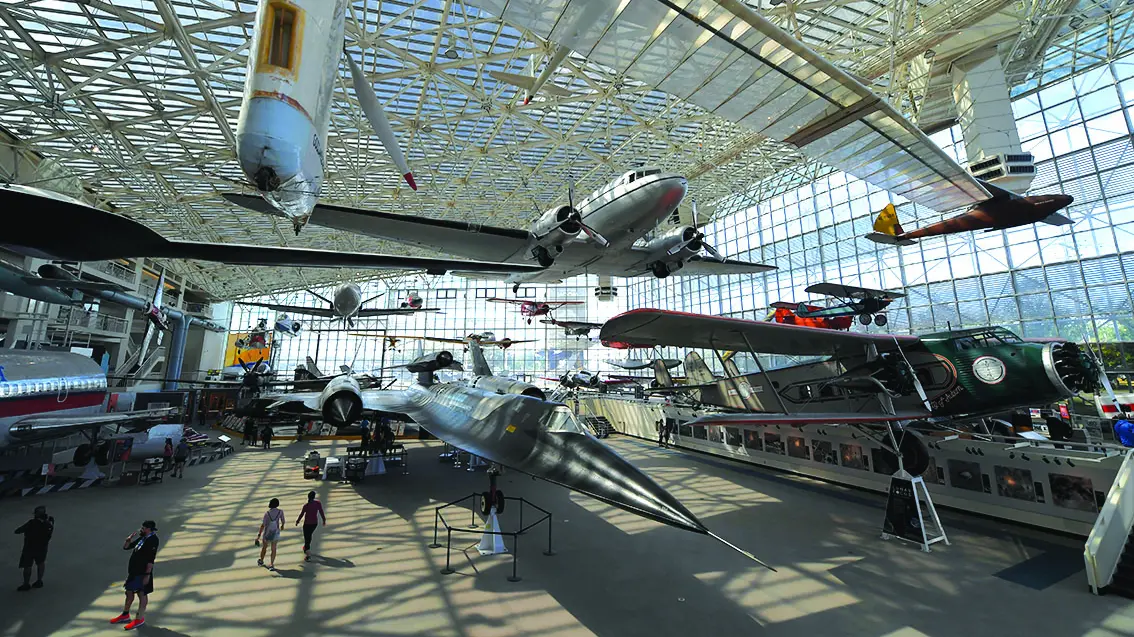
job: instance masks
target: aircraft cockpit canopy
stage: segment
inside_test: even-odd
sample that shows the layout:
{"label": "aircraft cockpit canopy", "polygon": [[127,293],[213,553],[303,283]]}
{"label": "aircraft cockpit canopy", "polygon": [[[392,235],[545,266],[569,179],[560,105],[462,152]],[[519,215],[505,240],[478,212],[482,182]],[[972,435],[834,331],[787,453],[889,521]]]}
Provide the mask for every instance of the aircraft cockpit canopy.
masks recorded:
{"label": "aircraft cockpit canopy", "polygon": [[560,433],[574,433],[586,435],[587,431],[580,423],[572,411],[565,406],[557,406],[542,419],[541,426],[545,431]]}
{"label": "aircraft cockpit canopy", "polygon": [[628,184],[632,183],[636,180],[649,176],[659,174],[661,173],[661,169],[657,168],[643,168],[638,170],[625,173],[620,180],[622,184]]}
{"label": "aircraft cockpit canopy", "polygon": [[966,331],[952,334],[951,338],[954,348],[959,351],[992,347],[1023,342],[1021,338],[1009,330],[998,326]]}

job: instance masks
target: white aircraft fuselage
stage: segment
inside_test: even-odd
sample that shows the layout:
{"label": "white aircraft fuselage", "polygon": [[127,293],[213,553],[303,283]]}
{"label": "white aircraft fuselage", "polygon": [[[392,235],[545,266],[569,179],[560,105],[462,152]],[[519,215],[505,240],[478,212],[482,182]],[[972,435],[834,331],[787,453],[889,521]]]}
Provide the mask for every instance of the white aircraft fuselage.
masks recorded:
{"label": "white aircraft fuselage", "polygon": [[102,414],[107,390],[107,379],[100,366],[93,359],[75,354],[6,350],[0,362],[0,449],[23,442],[10,435],[9,429],[23,420],[37,416],[81,416]]}
{"label": "white aircraft fuselage", "polygon": [[603,235],[611,244],[608,249],[627,248],[659,222],[673,213],[684,198],[687,188],[687,179],[681,175],[663,172],[659,169],[645,168],[623,174],[617,179],[603,186],[576,205],[584,223]]}
{"label": "white aircraft fuselage", "polygon": [[354,317],[361,310],[362,296],[360,286],[352,282],[348,282],[337,287],[334,292],[332,302],[332,308],[337,316],[345,319]]}
{"label": "white aircraft fuselage", "polygon": [[338,72],[344,38],[346,0],[291,0],[285,4],[260,0],[249,56],[246,85],[237,130],[237,154],[243,172],[264,198],[299,227],[305,224],[320,195],[324,178],[326,146],[334,85]]}

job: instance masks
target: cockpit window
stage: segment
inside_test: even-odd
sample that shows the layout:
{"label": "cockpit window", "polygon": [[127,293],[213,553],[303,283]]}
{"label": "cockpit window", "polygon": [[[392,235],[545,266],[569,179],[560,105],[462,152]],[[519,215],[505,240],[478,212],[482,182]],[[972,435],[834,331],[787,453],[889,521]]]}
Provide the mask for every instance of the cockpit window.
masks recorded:
{"label": "cockpit window", "polygon": [[561,432],[583,434],[588,433],[578,421],[574,414],[566,406],[559,406],[547,415],[541,425],[546,431],[555,432]]}

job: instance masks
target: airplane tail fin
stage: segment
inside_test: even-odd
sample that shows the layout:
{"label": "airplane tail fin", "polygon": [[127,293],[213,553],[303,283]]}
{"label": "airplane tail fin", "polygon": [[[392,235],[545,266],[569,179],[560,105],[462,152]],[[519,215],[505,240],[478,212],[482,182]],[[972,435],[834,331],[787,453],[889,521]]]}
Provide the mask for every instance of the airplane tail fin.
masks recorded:
{"label": "airplane tail fin", "polygon": [[674,387],[674,382],[665,364],[664,360],[658,359],[653,361],[653,368],[656,382],[661,387]]}
{"label": "airplane tail fin", "polygon": [[873,224],[873,228],[876,232],[893,237],[903,234],[903,230],[898,218],[894,205],[892,203],[886,205],[878,214]]}
{"label": "airplane tail fin", "polygon": [[468,339],[467,342],[473,363],[472,371],[475,375],[482,376],[489,376],[493,375],[490,367],[483,353],[480,343],[475,339]]}
{"label": "airplane tail fin", "polygon": [[319,369],[316,364],[314,360],[311,356],[306,356],[306,367],[309,373],[310,373],[316,377],[322,377],[323,373]]}
{"label": "airplane tail fin", "polygon": [[716,379],[700,355],[696,351],[688,353],[684,362],[685,368],[685,374],[689,384],[701,385],[714,383]]}
{"label": "airplane tail fin", "polygon": [[1054,225],[1058,226],[1063,225],[1070,225],[1074,222],[1067,217],[1058,213],[1053,213],[1041,220],[1042,222],[1050,225]]}

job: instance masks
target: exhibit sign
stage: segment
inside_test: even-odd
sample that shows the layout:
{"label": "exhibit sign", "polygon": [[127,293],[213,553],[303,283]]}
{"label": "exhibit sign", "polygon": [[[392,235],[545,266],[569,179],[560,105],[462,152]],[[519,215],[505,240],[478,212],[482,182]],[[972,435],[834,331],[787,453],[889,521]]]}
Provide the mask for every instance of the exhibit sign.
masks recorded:
{"label": "exhibit sign", "polygon": [[918,506],[913,480],[900,477],[896,475],[891,477],[888,493],[885,518],[883,528],[883,533],[921,544],[925,542],[924,532],[921,513]]}

